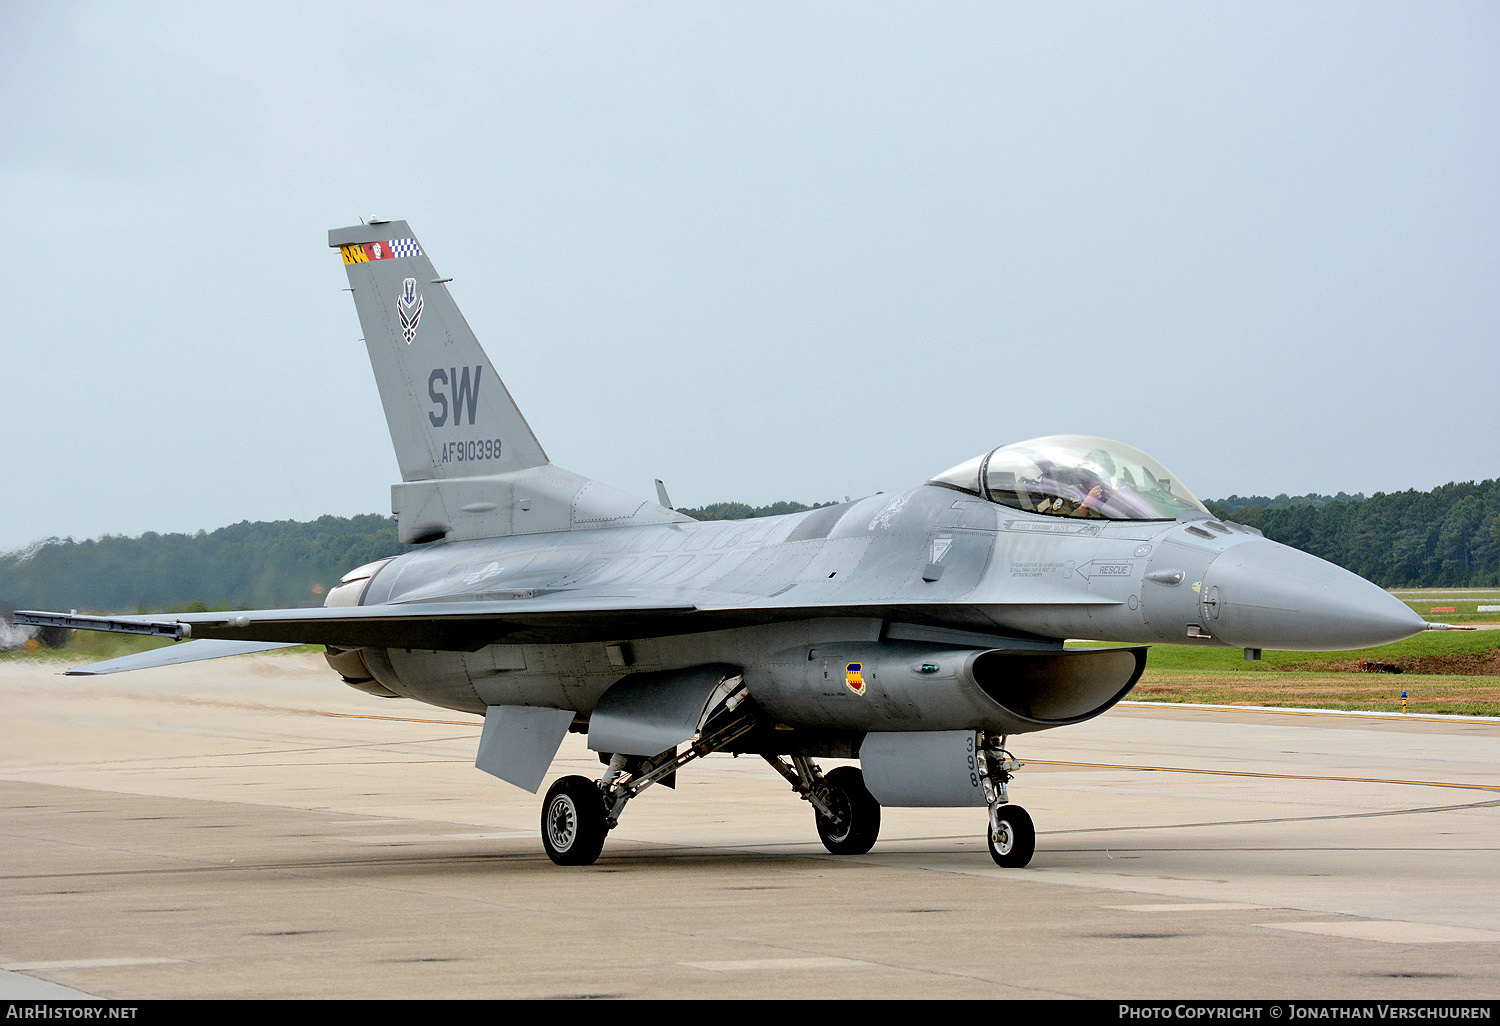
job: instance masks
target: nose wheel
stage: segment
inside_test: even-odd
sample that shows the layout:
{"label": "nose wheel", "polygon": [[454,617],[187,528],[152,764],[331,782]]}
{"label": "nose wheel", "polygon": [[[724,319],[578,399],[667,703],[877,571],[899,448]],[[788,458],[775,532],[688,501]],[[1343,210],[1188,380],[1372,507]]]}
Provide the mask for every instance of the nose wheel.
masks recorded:
{"label": "nose wheel", "polygon": [[1018,868],[1026,866],[1030,862],[1035,850],[1035,829],[1031,818],[1024,808],[1017,805],[1005,805],[991,807],[988,835],[988,846],[992,859],[997,865],[1007,868]]}

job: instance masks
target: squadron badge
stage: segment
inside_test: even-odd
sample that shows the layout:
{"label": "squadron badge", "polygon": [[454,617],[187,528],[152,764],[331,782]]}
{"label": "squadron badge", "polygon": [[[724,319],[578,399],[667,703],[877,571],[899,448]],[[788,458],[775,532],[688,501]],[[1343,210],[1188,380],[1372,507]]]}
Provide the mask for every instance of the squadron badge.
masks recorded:
{"label": "squadron badge", "polygon": [[854,694],[864,696],[866,685],[862,673],[862,664],[857,662],[846,664],[846,685]]}
{"label": "squadron badge", "polygon": [[412,344],[423,311],[423,298],[416,294],[416,279],[407,277],[403,282],[403,291],[398,303],[398,308],[403,338],[408,345]]}

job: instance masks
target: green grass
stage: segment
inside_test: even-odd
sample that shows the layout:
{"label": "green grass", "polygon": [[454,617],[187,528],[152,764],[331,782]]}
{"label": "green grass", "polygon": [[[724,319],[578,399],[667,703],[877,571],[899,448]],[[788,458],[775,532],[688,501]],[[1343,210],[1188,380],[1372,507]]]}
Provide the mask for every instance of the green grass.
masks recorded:
{"label": "green grass", "polygon": [[59,648],[16,649],[0,652],[0,661],[48,660],[75,663],[101,661],[161,647],[172,642],[165,638],[91,631],[72,631],[68,641]]}
{"label": "green grass", "polygon": [[1396,643],[1374,648],[1336,652],[1302,652],[1264,651],[1260,661],[1245,661],[1242,649],[1199,646],[1152,645],[1149,665],[1155,669],[1179,672],[1230,671],[1254,673],[1307,672],[1327,670],[1330,663],[1369,661],[1392,663],[1432,657],[1483,657],[1500,649],[1500,631],[1428,631]]}
{"label": "green grass", "polygon": [[[1467,624],[1500,622],[1500,612],[1494,611],[1479,612],[1478,605],[1500,606],[1500,588],[1486,588],[1393,589],[1390,593],[1429,621]],[[1454,612],[1433,612],[1434,607],[1453,607]]]}
{"label": "green grass", "polygon": [[[1406,712],[1420,713],[1500,716],[1500,631],[1427,632],[1387,646],[1343,652],[1264,652],[1260,661],[1246,661],[1241,650],[1193,646],[1157,645],[1151,648],[1145,673],[1130,697],[1135,700],[1150,701],[1402,712],[1402,691],[1407,692]],[[1361,663],[1403,668],[1401,673],[1363,671]]]}

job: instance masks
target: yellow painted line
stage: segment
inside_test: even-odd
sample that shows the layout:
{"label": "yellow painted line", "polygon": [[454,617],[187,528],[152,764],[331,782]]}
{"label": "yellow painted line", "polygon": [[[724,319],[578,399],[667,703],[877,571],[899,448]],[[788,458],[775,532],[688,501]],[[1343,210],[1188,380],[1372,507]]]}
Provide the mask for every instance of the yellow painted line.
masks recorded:
{"label": "yellow painted line", "polygon": [[1122,707],[1153,709],[1170,709],[1267,713],[1279,715],[1357,719],[1369,719],[1387,722],[1421,721],[1454,723],[1459,722],[1492,725],[1500,725],[1500,717],[1458,714],[1420,714],[1350,710],[1311,709],[1268,706],[1247,706],[1201,703],[1151,702],[1138,700],[1126,700],[1117,704]]}
{"label": "yellow painted line", "polygon": [[483,726],[483,721],[453,721],[422,718],[385,716],[369,714],[354,714],[331,712],[321,710],[290,708],[283,711],[335,718],[344,718],[439,725],[452,725],[479,728]]}
{"label": "yellow painted line", "polygon": [[[1120,770],[1224,776],[1250,778],[1422,786],[1500,792],[1500,785],[1469,784],[1434,781],[1298,774],[1288,774],[1145,765],[1087,763],[1050,760],[1027,759],[1026,763],[1030,765],[1070,768]],[[427,724],[481,727],[482,723],[471,721],[458,721],[326,712],[318,710],[296,709],[291,711],[338,718],[350,718]]]}
{"label": "yellow painted line", "polygon": [[1297,780],[1325,782],[1352,782],[1356,783],[1424,786],[1500,792],[1500,784],[1489,785],[1415,780],[1300,774],[1288,774],[1142,765],[1106,764],[1026,759],[1024,764],[1074,768],[1128,770],[1146,772],[1158,772],[1268,779]]}

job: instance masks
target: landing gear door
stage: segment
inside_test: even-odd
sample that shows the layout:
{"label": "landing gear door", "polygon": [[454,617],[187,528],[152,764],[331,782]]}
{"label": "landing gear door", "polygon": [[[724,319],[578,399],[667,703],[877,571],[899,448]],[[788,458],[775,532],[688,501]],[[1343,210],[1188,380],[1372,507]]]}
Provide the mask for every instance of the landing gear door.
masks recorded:
{"label": "landing gear door", "polygon": [[489,706],[486,710],[485,720],[475,764],[477,768],[534,793],[538,790],[576,714],[571,710],[514,706]]}
{"label": "landing gear door", "polygon": [[977,738],[975,731],[933,731],[929,732],[870,732],[862,741],[859,752],[866,787],[882,806],[931,807],[986,806],[988,802],[979,773],[980,753],[976,750]]}
{"label": "landing gear door", "polygon": [[655,756],[697,736],[700,730],[719,708],[723,707],[744,687],[740,668],[724,664],[711,664],[679,670],[632,674],[612,685],[599,700],[590,718],[588,745],[591,750],[612,754]]}

